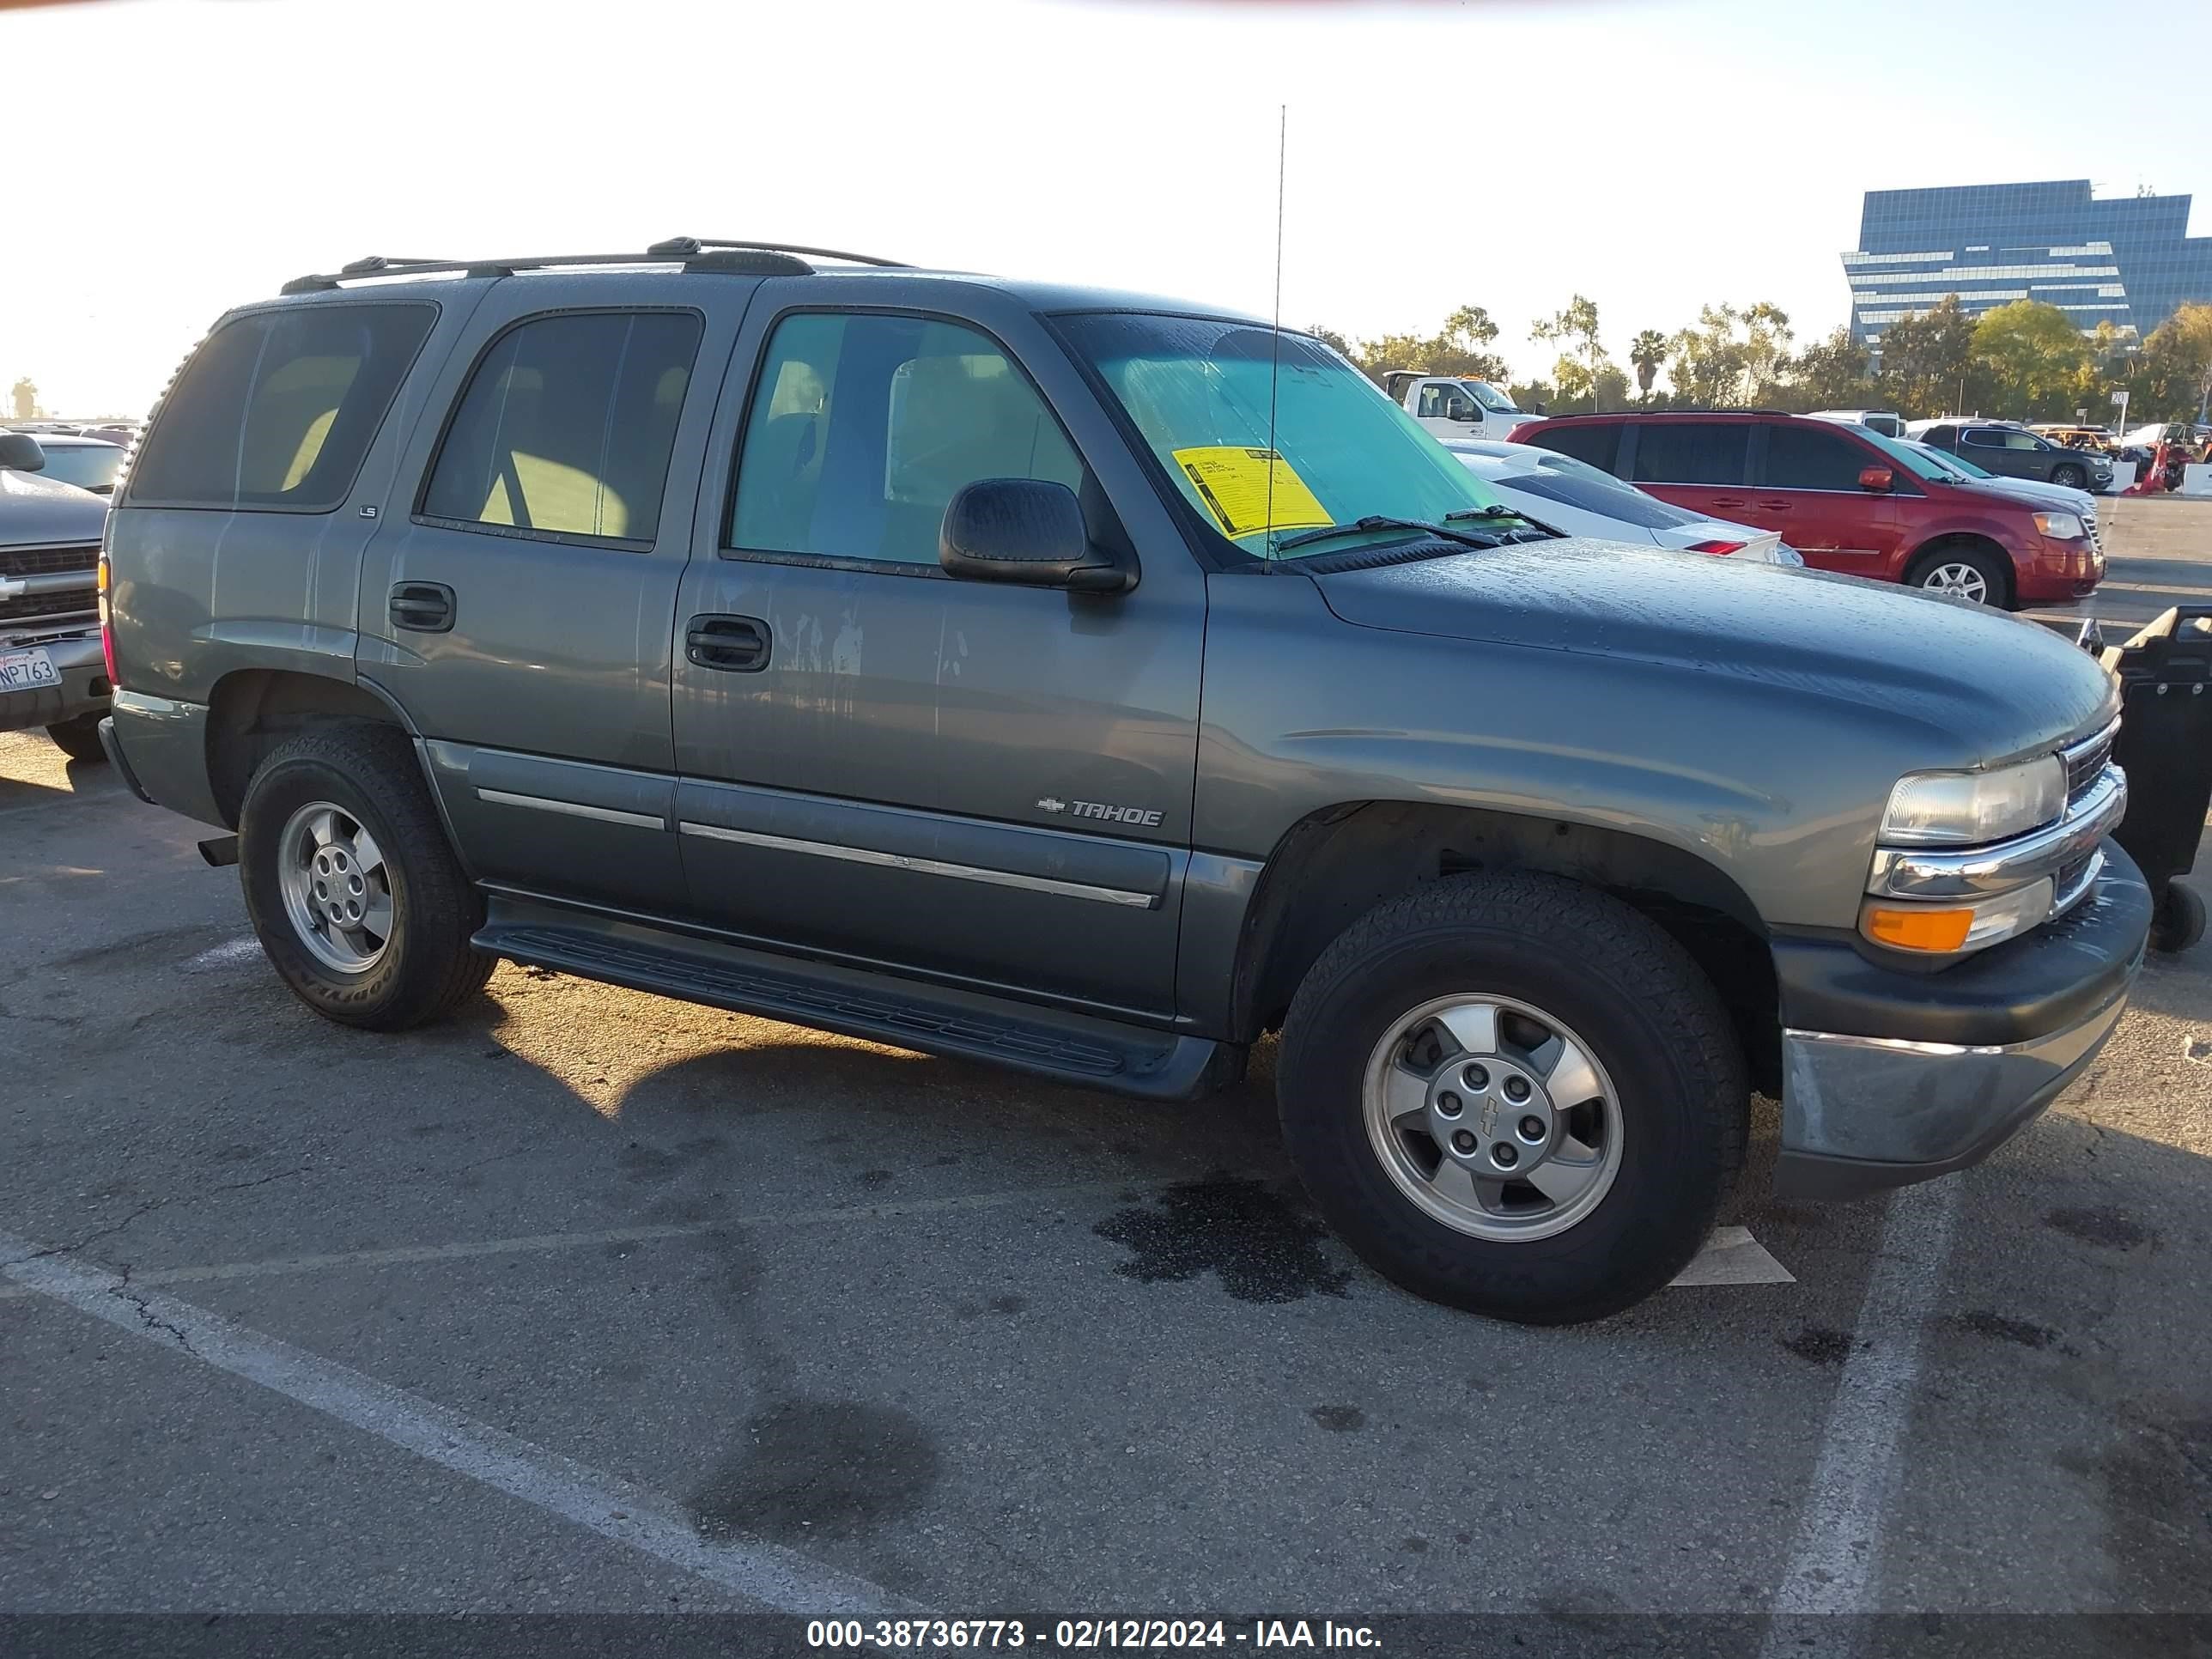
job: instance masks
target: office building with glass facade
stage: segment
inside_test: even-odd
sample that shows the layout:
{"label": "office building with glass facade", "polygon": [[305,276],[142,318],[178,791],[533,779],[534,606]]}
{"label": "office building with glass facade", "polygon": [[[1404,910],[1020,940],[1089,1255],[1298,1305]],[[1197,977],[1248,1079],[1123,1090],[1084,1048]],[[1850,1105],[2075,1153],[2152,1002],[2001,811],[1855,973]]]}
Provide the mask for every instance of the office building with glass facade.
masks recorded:
{"label": "office building with glass facade", "polygon": [[1852,296],[1853,337],[1876,349],[1887,325],[1931,307],[1954,293],[1974,317],[2013,301],[2029,299],[2058,307],[2087,332],[2105,320],[2138,337],[2147,336],[2186,301],[2212,301],[2212,236],[2189,238],[2190,196],[2100,197],[2082,180],[1869,191],[1864,198],[1858,248],[1841,256]]}

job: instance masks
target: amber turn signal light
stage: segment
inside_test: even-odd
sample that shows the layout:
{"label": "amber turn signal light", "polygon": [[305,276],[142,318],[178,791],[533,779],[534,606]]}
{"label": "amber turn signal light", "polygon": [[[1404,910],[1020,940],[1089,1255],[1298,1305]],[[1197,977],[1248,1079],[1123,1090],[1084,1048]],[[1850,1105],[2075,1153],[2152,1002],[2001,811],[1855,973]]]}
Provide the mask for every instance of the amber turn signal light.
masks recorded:
{"label": "amber turn signal light", "polygon": [[1862,921],[1867,937],[1895,948],[1926,953],[1949,954],[1963,949],[1976,916],[1972,908],[1932,909],[1869,907]]}

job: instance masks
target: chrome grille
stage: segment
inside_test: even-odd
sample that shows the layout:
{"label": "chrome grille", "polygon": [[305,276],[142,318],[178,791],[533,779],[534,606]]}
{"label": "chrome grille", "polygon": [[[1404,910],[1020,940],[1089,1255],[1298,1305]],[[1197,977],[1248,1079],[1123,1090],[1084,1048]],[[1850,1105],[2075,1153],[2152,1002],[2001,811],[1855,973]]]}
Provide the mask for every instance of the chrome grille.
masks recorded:
{"label": "chrome grille", "polygon": [[2081,515],[2088,546],[2093,553],[2101,553],[2102,550],[2099,521],[2095,507],[2092,506],[2084,511]]}
{"label": "chrome grille", "polygon": [[97,606],[95,590],[89,584],[82,589],[18,596],[0,599],[0,623],[34,620],[44,622],[96,617]]}
{"label": "chrome grille", "polygon": [[97,544],[77,546],[53,547],[0,547],[0,576],[17,577],[82,570],[90,575],[95,568],[100,550]]}
{"label": "chrome grille", "polygon": [[2089,738],[2060,751],[2067,769],[2069,805],[2078,801],[2095,782],[2110,759],[2116,741],[2119,723],[2116,720],[2111,726]]}

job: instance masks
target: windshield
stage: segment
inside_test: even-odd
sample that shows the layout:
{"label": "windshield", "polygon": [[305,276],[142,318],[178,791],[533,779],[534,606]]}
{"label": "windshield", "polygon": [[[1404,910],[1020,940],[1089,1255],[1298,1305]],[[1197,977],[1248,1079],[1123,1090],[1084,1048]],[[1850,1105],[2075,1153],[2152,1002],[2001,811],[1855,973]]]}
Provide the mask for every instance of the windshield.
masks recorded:
{"label": "windshield", "polygon": [[[1287,556],[1280,544],[1299,533],[1378,515],[1440,524],[1449,516],[1502,505],[1498,497],[1348,362],[1310,337],[1243,323],[1151,314],[1096,313],[1060,319],[1066,337],[1100,376],[1190,505],[1241,549],[1263,557]],[[1349,534],[1304,550],[1340,552],[1358,544]],[[1377,528],[1377,539],[1405,539],[1411,532]],[[1271,388],[1274,439],[1270,465]],[[1271,374],[1279,342],[1279,371]]]}
{"label": "windshield", "polygon": [[1913,446],[1868,428],[1859,435],[1893,459],[1914,475],[1923,479],[1940,479],[1956,476],[1946,461],[1942,463]]}
{"label": "windshield", "polygon": [[105,489],[113,485],[126,453],[120,447],[105,444],[77,446],[51,445],[44,447],[46,464],[40,476],[83,489]]}
{"label": "windshield", "polygon": [[1505,412],[1519,412],[1510,398],[1486,383],[1479,381],[1463,381],[1462,383],[1479,404],[1486,409]]}

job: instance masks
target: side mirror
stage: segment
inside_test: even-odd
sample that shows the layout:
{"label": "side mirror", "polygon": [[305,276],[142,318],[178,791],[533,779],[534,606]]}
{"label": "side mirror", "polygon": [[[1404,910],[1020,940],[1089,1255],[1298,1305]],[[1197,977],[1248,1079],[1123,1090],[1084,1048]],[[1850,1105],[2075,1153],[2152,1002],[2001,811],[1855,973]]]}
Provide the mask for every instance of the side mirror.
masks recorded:
{"label": "side mirror", "polygon": [[1893,486],[1893,473],[1890,468],[1881,466],[1866,466],[1858,474],[1858,485],[1862,489],[1872,492],[1888,492]]}
{"label": "side mirror", "polygon": [[43,471],[46,464],[45,452],[35,438],[28,434],[0,431],[0,469],[32,472]]}
{"label": "side mirror", "polygon": [[961,489],[950,501],[940,526],[939,563],[957,579],[1058,588],[1093,594],[1120,592],[1134,585],[1134,574],[1090,541],[1079,501],[1073,491],[1058,483],[1017,478],[978,479]]}
{"label": "side mirror", "polygon": [[1545,404],[1540,400],[1534,403],[1533,412],[1537,417],[1541,418],[1545,414]]}

